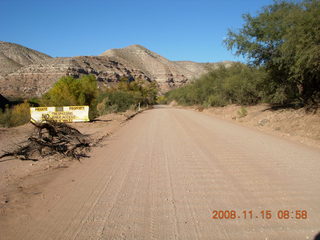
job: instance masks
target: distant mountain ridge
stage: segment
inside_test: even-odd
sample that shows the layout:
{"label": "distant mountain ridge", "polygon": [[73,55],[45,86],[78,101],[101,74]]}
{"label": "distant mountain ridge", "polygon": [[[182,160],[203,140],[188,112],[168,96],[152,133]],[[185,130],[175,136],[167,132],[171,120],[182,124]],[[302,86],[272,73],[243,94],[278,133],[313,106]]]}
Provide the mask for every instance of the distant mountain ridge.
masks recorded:
{"label": "distant mountain ridge", "polygon": [[165,91],[170,89],[170,88],[184,84],[193,77],[192,72],[188,71],[188,69],[183,68],[177,64],[163,57],[158,54],[147,49],[140,45],[132,45],[125,48],[116,49],[112,49],[108,50],[99,56],[105,56],[112,57],[116,59],[121,62],[124,62],[128,64],[132,64],[135,68],[140,69],[151,79],[155,81],[159,84],[161,89]]}
{"label": "distant mountain ridge", "polygon": [[28,65],[42,62],[51,58],[51,57],[45,54],[29,48],[27,48],[18,44],[0,41],[0,75],[3,75],[8,74],[24,66]]}
{"label": "distant mountain ridge", "polygon": [[214,63],[201,63],[189,61],[174,61],[174,63],[175,63],[186,69],[192,73],[192,76],[197,78],[206,73],[211,69],[215,69],[221,64],[227,67],[231,66],[234,62],[230,61],[225,61]]}
{"label": "distant mountain ridge", "polygon": [[117,83],[121,78],[126,77],[130,79],[141,79],[147,81],[156,81],[159,86],[161,91],[165,92],[173,88],[181,86],[204,73],[208,72],[210,68],[214,68],[219,64],[223,64],[227,66],[233,62],[211,63],[197,63],[189,61],[171,61],[148,49],[140,45],[132,45],[125,48],[113,49],[107,50],[99,56],[85,56],[61,58],[53,58],[47,55],[20,45],[6,42],[0,42],[0,94],[6,97],[17,98],[33,97],[43,95],[61,76],[71,76],[78,77],[84,74],[92,74],[96,76],[99,86],[109,86]]}

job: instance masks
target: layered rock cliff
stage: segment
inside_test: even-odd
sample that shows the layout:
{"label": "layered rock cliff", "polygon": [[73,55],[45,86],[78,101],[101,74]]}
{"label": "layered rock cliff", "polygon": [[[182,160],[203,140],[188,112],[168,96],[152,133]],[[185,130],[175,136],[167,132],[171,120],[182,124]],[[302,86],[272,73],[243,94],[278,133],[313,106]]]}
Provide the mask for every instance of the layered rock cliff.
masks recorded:
{"label": "layered rock cliff", "polygon": [[98,56],[87,56],[60,58],[54,58],[36,51],[16,44],[0,42],[0,93],[6,97],[15,98],[24,98],[40,96],[50,89],[57,80],[63,76],[71,76],[78,77],[85,74],[92,74],[96,76],[99,86],[109,86],[117,83],[121,78],[125,77],[133,80],[138,79],[149,81],[156,81],[160,88],[160,92],[165,92],[173,88],[181,86],[204,73],[217,65],[213,63],[198,63],[186,61],[177,62],[171,61],[139,45],[134,45],[120,49],[112,49],[105,52]]}

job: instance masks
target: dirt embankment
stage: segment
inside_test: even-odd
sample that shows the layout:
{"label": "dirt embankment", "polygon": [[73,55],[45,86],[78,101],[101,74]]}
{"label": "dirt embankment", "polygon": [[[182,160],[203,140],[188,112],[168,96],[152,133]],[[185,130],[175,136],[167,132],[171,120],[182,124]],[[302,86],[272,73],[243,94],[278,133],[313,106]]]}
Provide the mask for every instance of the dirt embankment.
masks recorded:
{"label": "dirt embankment", "polygon": [[195,108],[207,114],[216,116],[223,119],[230,120],[249,127],[253,127],[265,132],[279,136],[311,146],[320,148],[320,113],[311,113],[302,108],[299,109],[285,108],[272,109],[269,105],[261,104],[262,105],[243,107],[235,105],[231,105],[224,107],[219,107],[204,109]]}

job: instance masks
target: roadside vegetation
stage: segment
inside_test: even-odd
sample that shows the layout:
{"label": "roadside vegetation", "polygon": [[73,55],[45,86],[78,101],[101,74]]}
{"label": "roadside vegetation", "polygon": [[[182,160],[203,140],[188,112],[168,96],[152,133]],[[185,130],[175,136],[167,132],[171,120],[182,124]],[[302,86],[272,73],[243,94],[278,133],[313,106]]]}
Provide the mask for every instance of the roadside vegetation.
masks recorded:
{"label": "roadside vegetation", "polygon": [[3,110],[0,109],[0,126],[5,127],[12,127],[24,124],[30,121],[30,106],[63,106],[86,105],[90,106],[89,117],[92,120],[100,115],[117,112],[124,112],[129,109],[134,110],[151,105],[155,104],[157,98],[158,88],[155,82],[146,82],[141,80],[131,81],[126,78],[121,79],[121,81],[112,87],[98,88],[96,78],[92,75],[85,75],[79,78],[74,78],[70,76],[66,76],[57,81],[51,89],[40,98],[35,98],[27,100],[21,104],[10,107],[8,106]]}
{"label": "roadside vegetation", "polygon": [[191,83],[183,87],[170,91],[165,95],[167,102],[176,101],[182,105],[201,105],[205,107],[218,106],[224,106],[230,104],[249,105],[256,104],[266,98],[263,92],[264,84],[266,80],[266,72],[262,69],[253,68],[240,63],[236,63],[229,67],[220,66],[217,70],[213,70]]}
{"label": "roadside vegetation", "polygon": [[119,83],[110,88],[102,89],[97,100],[98,100],[97,110],[99,115],[115,112],[123,112],[129,109],[134,110],[138,109],[141,107],[147,107],[156,104],[157,97],[158,93],[158,85],[154,82],[148,82],[140,80],[133,81],[129,81],[127,78],[123,78]]}
{"label": "roadside vegetation", "polygon": [[22,103],[14,106],[10,108],[11,107],[7,106],[2,110],[1,108],[0,111],[0,126],[3,127],[12,127],[25,124],[26,123],[30,121],[30,104],[26,101]]}
{"label": "roadside vegetation", "polygon": [[121,79],[119,83],[116,84],[112,87],[98,88],[96,78],[92,75],[85,75],[78,79],[69,76],[61,78],[39,101],[40,106],[61,106],[84,105],[88,105],[90,108],[90,119],[94,119],[96,117],[104,114],[116,112],[123,112],[129,109],[135,110],[136,108],[155,104],[158,91],[157,85],[153,82],[149,83],[141,80],[131,81],[127,78]]}
{"label": "roadside vegetation", "polygon": [[192,83],[182,88],[170,91],[166,95],[166,102],[174,100],[183,105],[222,106],[233,103],[243,105],[251,105],[263,102],[279,105],[291,105],[306,106],[317,108],[320,101],[320,8],[320,2],[316,0],[304,0],[299,2],[283,1],[276,1],[271,5],[264,7],[258,15],[254,16],[247,14],[243,16],[245,23],[239,31],[229,30],[225,44],[229,50],[234,50],[236,55],[242,55],[247,59],[248,65],[236,64],[229,68],[221,67],[208,73]]}
{"label": "roadside vegetation", "polygon": [[46,93],[44,94],[42,98],[38,100],[39,106],[67,106],[84,105],[88,105],[90,110],[89,114],[90,120],[97,116],[96,105],[97,107],[97,98],[99,94],[96,78],[92,75],[85,75],[77,79],[70,76],[63,77],[55,83],[51,89]]}

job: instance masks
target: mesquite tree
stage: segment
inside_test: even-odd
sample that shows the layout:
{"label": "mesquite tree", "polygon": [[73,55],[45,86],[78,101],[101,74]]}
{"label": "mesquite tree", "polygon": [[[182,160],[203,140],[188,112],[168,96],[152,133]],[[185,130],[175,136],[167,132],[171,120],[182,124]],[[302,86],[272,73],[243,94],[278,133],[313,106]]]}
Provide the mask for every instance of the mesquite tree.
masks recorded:
{"label": "mesquite tree", "polygon": [[320,102],[320,0],[304,0],[298,2],[280,1],[276,1],[271,5],[265,7],[255,17],[247,13],[243,16],[245,23],[240,30],[236,31],[229,30],[225,44],[229,50],[235,50],[235,54],[245,56],[250,64],[265,68],[268,73],[268,79],[265,90],[270,97],[270,101],[276,103],[287,103],[297,101],[316,104]]}

